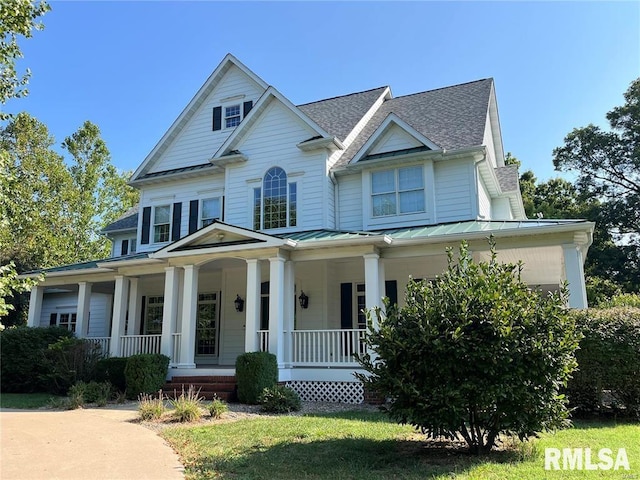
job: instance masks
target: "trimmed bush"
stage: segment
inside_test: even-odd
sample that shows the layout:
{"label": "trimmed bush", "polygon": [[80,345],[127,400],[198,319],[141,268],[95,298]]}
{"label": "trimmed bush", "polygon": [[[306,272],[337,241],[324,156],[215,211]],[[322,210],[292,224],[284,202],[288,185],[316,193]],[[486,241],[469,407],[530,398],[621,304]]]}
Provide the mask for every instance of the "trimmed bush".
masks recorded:
{"label": "trimmed bush", "polygon": [[573,312],[575,320],[584,336],[580,343],[576,356],[578,367],[568,384],[567,393],[571,406],[575,408],[578,414],[591,414],[614,410],[618,413],[624,413],[630,416],[640,416],[640,308],[623,307],[606,309],[591,309]]}
{"label": "trimmed bush", "polygon": [[265,388],[272,388],[276,386],[278,377],[277,361],[275,355],[267,352],[249,352],[238,356],[236,362],[236,376],[238,391],[238,398],[241,403],[250,404],[258,404],[260,395]]}
{"label": "trimmed bush", "polygon": [[126,388],[127,397],[131,399],[135,399],[141,394],[150,394],[156,392],[161,389],[166,380],[170,358],[161,354],[140,354],[132,356],[127,359],[125,370]]}
{"label": "trimmed bush", "polygon": [[103,358],[98,361],[96,367],[96,375],[95,377],[98,382],[108,382],[119,392],[126,392],[126,386],[125,369],[128,359],[125,357],[111,357],[107,358]]}
{"label": "trimmed bush", "polygon": [[70,338],[74,335],[69,331],[60,327],[37,328],[27,327],[18,327],[4,330],[0,334],[0,354],[1,380],[0,387],[2,392],[16,392],[27,393],[48,391],[47,376],[51,372],[49,364],[44,362],[44,353],[50,345],[64,338]]}
{"label": "trimmed bush", "polygon": [[260,397],[260,402],[262,406],[262,411],[272,413],[288,413],[294,411],[299,411],[301,407],[301,401],[299,396],[294,390],[289,387],[278,385],[272,388],[265,388]]}

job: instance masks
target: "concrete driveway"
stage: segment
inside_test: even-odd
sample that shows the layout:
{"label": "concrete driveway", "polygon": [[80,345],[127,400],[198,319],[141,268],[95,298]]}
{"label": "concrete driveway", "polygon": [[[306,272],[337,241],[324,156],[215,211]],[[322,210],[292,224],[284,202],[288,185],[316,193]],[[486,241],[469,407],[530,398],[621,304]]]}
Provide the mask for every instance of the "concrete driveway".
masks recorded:
{"label": "concrete driveway", "polygon": [[115,406],[102,408],[67,411],[27,410],[14,410],[4,409],[0,411],[0,479],[5,480],[111,480],[146,479],[163,480],[184,479],[183,468],[176,453],[153,431],[130,422],[137,416],[133,406]]}

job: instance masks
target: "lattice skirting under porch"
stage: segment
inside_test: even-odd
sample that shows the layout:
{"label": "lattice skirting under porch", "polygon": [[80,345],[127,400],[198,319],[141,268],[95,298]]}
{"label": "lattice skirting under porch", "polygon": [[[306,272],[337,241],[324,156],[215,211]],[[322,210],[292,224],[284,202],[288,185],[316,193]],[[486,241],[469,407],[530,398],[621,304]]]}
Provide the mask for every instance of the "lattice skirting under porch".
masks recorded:
{"label": "lattice skirting under porch", "polygon": [[338,402],[354,404],[359,404],[364,403],[365,398],[363,385],[359,382],[342,382],[320,381],[290,381],[285,384],[296,391],[303,401],[326,402]]}

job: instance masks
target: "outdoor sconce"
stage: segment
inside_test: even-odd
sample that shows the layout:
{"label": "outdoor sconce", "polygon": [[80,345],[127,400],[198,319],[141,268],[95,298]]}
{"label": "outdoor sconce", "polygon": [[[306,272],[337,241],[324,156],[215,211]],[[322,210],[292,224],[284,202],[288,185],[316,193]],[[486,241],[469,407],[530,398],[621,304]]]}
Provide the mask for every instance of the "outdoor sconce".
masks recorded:
{"label": "outdoor sconce", "polygon": [[305,291],[301,291],[301,293],[298,299],[300,304],[301,308],[306,309],[308,308],[309,301],[309,297],[303,292]]}
{"label": "outdoor sconce", "polygon": [[236,298],[234,302],[236,311],[238,312],[242,312],[243,311],[244,303],[245,303],[243,299],[237,294]]}

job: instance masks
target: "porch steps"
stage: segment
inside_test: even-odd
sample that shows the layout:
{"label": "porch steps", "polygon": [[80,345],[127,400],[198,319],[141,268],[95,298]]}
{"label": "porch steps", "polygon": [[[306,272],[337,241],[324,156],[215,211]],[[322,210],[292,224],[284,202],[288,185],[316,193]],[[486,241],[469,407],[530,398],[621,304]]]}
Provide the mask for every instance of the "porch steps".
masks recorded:
{"label": "porch steps", "polygon": [[183,390],[187,392],[190,386],[194,387],[196,391],[200,389],[200,396],[207,400],[211,400],[216,397],[227,402],[232,401],[236,401],[236,380],[235,376],[174,376],[171,380],[166,382],[162,389],[164,395],[173,398],[180,395]]}

